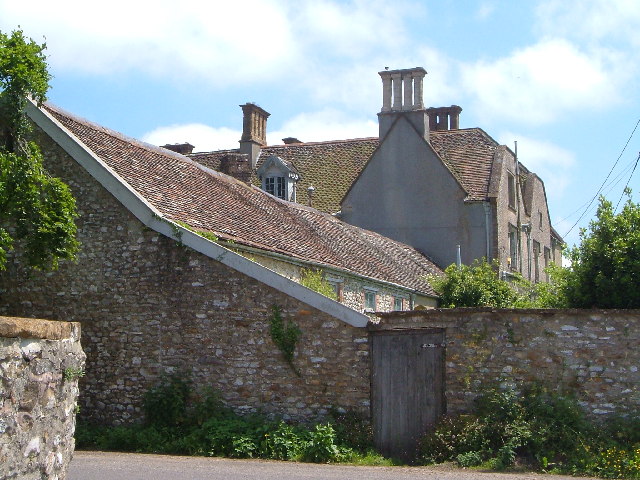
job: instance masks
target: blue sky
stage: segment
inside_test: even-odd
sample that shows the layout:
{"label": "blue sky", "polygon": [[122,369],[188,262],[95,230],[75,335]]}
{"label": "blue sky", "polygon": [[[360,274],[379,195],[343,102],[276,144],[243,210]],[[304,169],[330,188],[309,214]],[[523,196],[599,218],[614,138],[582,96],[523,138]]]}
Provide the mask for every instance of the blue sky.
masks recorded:
{"label": "blue sky", "polygon": [[[374,136],[383,95],[378,70],[423,66],[428,72],[424,85],[425,105],[435,107],[456,104],[462,106],[461,127],[479,127],[510,148],[517,141],[520,160],[544,179],[553,223],[570,246],[578,241],[578,229],[594,217],[595,205],[584,211],[611,170],[640,117],[639,81],[640,65],[640,3],[636,0],[558,0],[518,1],[429,0],[359,1],[318,0],[156,1],[115,0],[108,2],[0,0],[0,30],[7,33],[19,26],[33,39],[46,42],[53,79],[49,100],[70,112],[155,145],[188,141],[199,151],[237,147],[242,123],[240,104],[253,101],[270,112],[267,136],[270,145],[289,135],[308,141]],[[640,127],[629,143],[602,192],[616,204],[628,180],[636,201],[640,198],[640,170],[630,175],[640,150]],[[579,225],[566,234],[582,214]]]}

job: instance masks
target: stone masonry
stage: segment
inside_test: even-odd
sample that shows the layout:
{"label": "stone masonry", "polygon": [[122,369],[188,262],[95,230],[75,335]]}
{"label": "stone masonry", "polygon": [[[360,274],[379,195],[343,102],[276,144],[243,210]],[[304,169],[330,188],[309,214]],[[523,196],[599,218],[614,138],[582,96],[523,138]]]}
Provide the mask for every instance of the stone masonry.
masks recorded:
{"label": "stone masonry", "polygon": [[472,409],[473,401],[482,388],[491,385],[517,385],[534,382],[575,396],[587,412],[596,417],[613,415],[638,414],[640,410],[640,352],[637,347],[640,341],[640,310],[537,310],[445,309],[415,312],[398,312],[381,314],[381,324],[371,328],[444,328],[446,335],[446,394],[448,413],[468,412]]}
{"label": "stone masonry", "polygon": [[[165,374],[175,372],[189,376],[197,386],[209,386],[219,391],[226,402],[240,411],[261,411],[301,419],[322,417],[330,407],[350,408],[369,414],[369,367],[366,329],[353,327],[313,308],[265,284],[261,283],[146,227],[44,134],[38,138],[50,172],[69,184],[78,203],[81,250],[76,263],[65,262],[57,272],[43,274],[23,271],[17,256],[9,259],[8,269],[0,277],[0,292],[9,302],[0,306],[1,314],[81,321],[83,330],[83,346],[87,355],[86,376],[81,380],[80,416],[104,423],[124,423],[141,419],[143,394]],[[285,318],[295,321],[302,331],[293,361],[299,375],[290,368],[269,335],[272,305],[279,305]]]}
{"label": "stone masonry", "polygon": [[17,478],[27,480],[63,480],[74,449],[74,441],[76,402],[78,395],[78,374],[82,371],[85,357],[80,346],[80,325],[75,323],[16,318],[0,317],[0,478],[5,479]]}

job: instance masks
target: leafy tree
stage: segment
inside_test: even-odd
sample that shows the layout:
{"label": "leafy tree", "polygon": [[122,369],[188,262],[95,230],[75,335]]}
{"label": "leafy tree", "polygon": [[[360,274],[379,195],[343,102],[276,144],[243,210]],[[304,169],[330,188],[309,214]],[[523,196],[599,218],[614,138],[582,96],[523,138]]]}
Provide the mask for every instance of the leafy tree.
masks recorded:
{"label": "leafy tree", "polygon": [[19,244],[23,247],[27,264],[38,269],[56,269],[60,258],[74,258],[79,246],[75,237],[77,230],[74,220],[77,216],[74,198],[66,185],[60,180],[49,175],[44,168],[42,156],[37,145],[25,139],[31,128],[25,110],[29,96],[39,105],[45,100],[50,78],[44,53],[46,46],[25,38],[21,30],[15,30],[10,36],[0,32],[0,270],[5,269],[7,252]]}
{"label": "leafy tree", "polygon": [[565,291],[569,272],[565,269],[552,264],[546,270],[551,279],[551,283],[531,283],[518,274],[508,281],[501,280],[498,275],[499,267],[498,263],[490,264],[483,258],[481,262],[476,260],[472,266],[464,265],[458,266],[454,264],[445,269],[443,276],[430,276],[428,279],[434,289],[440,296],[440,305],[445,308],[468,307],[525,308],[563,308],[568,306]]}
{"label": "leafy tree", "polygon": [[475,260],[472,266],[464,265],[458,266],[453,264],[446,268],[443,276],[430,276],[429,281],[436,292],[440,297],[440,305],[445,308],[466,307],[485,307],[508,308],[513,306],[518,298],[518,294],[509,284],[498,277],[497,270],[483,258],[482,261]]}
{"label": "leafy tree", "polygon": [[580,233],[580,245],[569,250],[569,258],[571,262],[566,284],[564,288],[572,306],[580,308],[640,308],[640,205],[632,201],[631,191],[626,189],[627,199],[621,212],[616,215],[611,202],[601,196],[595,219],[590,222],[588,230],[582,229]]}

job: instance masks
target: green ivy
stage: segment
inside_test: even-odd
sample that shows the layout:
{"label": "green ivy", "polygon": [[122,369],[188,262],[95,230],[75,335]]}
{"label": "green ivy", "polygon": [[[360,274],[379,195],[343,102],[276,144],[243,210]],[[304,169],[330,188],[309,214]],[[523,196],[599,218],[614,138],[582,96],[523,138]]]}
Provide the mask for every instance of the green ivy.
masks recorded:
{"label": "green ivy", "polygon": [[288,320],[286,321],[282,318],[281,309],[278,305],[273,305],[270,326],[271,337],[273,341],[282,353],[287,363],[297,372],[293,366],[293,361],[296,345],[301,332],[296,323]]}
{"label": "green ivy", "polygon": [[301,279],[300,283],[304,286],[334,300],[338,300],[333,286],[326,280],[322,271],[318,269],[303,269],[301,271]]}

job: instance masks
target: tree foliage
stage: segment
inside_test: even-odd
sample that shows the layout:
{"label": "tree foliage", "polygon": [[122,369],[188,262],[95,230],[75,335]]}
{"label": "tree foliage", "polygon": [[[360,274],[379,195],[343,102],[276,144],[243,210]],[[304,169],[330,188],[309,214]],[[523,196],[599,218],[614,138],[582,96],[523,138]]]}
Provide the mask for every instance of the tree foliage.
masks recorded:
{"label": "tree foliage", "polygon": [[25,110],[29,96],[39,105],[45,100],[50,78],[44,53],[45,46],[25,38],[21,30],[16,30],[10,35],[0,33],[0,270],[5,268],[7,253],[18,244],[22,245],[28,266],[40,269],[56,269],[60,258],[74,258],[79,245],[75,237],[77,230],[74,220],[77,216],[74,198],[68,188],[61,180],[51,177],[45,170],[41,153],[37,145],[26,140],[29,129],[29,124]]}
{"label": "tree foliage", "polygon": [[445,308],[466,307],[485,307],[508,308],[513,306],[517,299],[517,293],[508,283],[500,279],[495,268],[484,259],[480,261],[476,260],[472,266],[464,265],[458,266],[453,264],[446,268],[443,276],[430,276],[429,281],[436,292],[440,297],[440,306]]}
{"label": "tree foliage", "polygon": [[471,266],[465,265],[458,266],[453,264],[446,268],[443,276],[430,276],[428,280],[440,298],[440,306],[446,308],[469,307],[520,308],[562,308],[567,306],[565,291],[567,274],[566,270],[554,265],[550,265],[547,270],[551,278],[551,283],[532,283],[517,275],[513,275],[509,282],[499,278],[499,266],[496,262],[492,265],[482,258],[481,262],[477,260]]}
{"label": "tree foliage", "polygon": [[640,308],[640,205],[632,201],[630,190],[626,190],[627,200],[621,212],[616,215],[611,202],[601,196],[595,219],[590,222],[588,230],[583,228],[580,233],[580,245],[569,250],[569,257],[571,264],[565,289],[572,306],[580,308]]}

